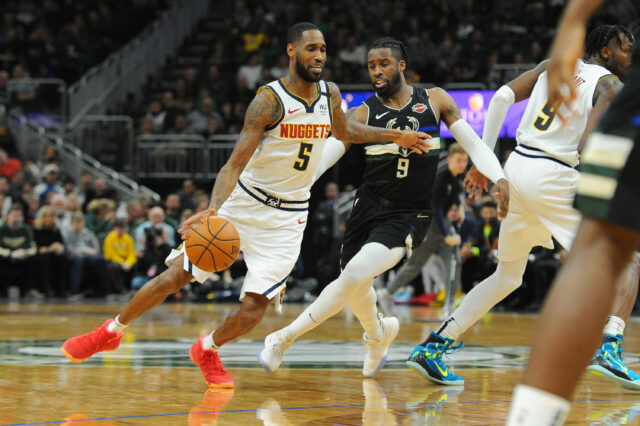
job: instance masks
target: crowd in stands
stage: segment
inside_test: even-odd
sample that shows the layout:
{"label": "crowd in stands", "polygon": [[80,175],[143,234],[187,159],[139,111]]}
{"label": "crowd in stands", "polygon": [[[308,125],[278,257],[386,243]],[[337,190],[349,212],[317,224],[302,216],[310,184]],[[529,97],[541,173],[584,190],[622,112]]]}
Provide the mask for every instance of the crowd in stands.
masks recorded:
{"label": "crowd in stands", "polygon": [[2,20],[0,27],[0,92],[5,91],[7,78],[32,77],[51,77],[60,78],[70,84],[78,80],[88,69],[104,60],[108,55],[130,40],[146,26],[154,20],[158,11],[166,7],[168,0],[146,0],[142,1],[112,0],[3,0],[0,4],[0,16]]}
{"label": "crowd in stands", "polygon": [[[4,149],[0,149],[0,296],[22,296],[38,299],[55,296],[78,300],[88,296],[115,297],[129,297],[132,289],[136,289],[166,269],[165,258],[181,239],[176,230],[182,222],[193,213],[208,208],[209,195],[196,187],[192,180],[186,179],[181,190],[168,195],[162,203],[153,204],[145,199],[123,202],[103,179],[95,178],[88,172],[83,173],[77,182],[64,174],[54,148],[46,150],[41,162],[22,161],[10,157]],[[227,284],[231,281],[231,274],[225,274],[223,278]]]}

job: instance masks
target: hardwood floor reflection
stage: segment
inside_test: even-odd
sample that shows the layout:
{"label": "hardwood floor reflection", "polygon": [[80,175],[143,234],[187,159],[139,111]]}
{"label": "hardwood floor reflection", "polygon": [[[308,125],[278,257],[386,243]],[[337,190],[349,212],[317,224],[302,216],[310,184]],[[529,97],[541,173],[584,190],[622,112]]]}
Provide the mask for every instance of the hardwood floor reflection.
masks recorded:
{"label": "hardwood floor reflection", "polygon": [[[130,327],[120,349],[78,365],[67,362],[58,351],[64,338],[88,331],[119,310],[116,305],[0,305],[0,424],[127,425],[235,425],[364,424],[368,425],[459,424],[503,424],[513,389],[524,364],[535,315],[490,314],[464,336],[467,349],[452,356],[452,366],[466,379],[465,387],[436,387],[404,367],[404,358],[414,344],[438,326],[437,322],[418,322],[414,319],[438,314],[426,309],[406,309],[399,312],[404,319],[397,342],[392,346],[387,367],[374,379],[363,379],[360,371],[363,352],[360,326],[352,316],[342,313],[291,346],[281,370],[270,376],[256,366],[255,357],[266,334],[288,323],[302,310],[303,306],[288,306],[281,317],[270,311],[261,324],[243,339],[222,348],[220,356],[237,383],[234,390],[208,391],[199,369],[191,364],[186,351],[193,341],[220,323],[238,305],[163,305]],[[596,377],[585,376],[580,385],[568,424],[640,424],[640,393],[625,390]],[[636,324],[631,323],[625,338],[625,360],[632,365],[640,361],[640,333]]]}

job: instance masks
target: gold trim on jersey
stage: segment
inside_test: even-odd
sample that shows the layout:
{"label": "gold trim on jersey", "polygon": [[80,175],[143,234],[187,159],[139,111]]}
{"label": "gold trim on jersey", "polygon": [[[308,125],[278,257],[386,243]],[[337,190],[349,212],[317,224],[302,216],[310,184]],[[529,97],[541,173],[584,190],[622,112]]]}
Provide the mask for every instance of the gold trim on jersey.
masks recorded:
{"label": "gold trim on jersey", "polygon": [[611,77],[615,77],[617,78],[619,77],[614,74],[607,74],[603,76],[598,79],[598,83],[599,82],[604,79],[607,78]]}
{"label": "gold trim on jersey", "polygon": [[284,82],[284,78],[281,78],[280,81],[281,85],[285,91],[285,92],[291,96],[295,99],[306,104],[308,108],[312,107],[316,102],[319,98],[321,93],[321,90],[318,82],[316,82],[317,96],[312,100],[314,101],[308,102],[307,100],[296,95],[288,89]]}
{"label": "gold trim on jersey", "polygon": [[281,113],[278,119],[273,122],[273,123],[266,126],[267,131],[268,130],[272,130],[281,122],[284,117],[284,105],[280,97],[273,88],[267,85],[266,85],[259,87],[256,93],[256,95],[263,89],[267,88],[268,89],[274,94],[277,100],[280,105]]}

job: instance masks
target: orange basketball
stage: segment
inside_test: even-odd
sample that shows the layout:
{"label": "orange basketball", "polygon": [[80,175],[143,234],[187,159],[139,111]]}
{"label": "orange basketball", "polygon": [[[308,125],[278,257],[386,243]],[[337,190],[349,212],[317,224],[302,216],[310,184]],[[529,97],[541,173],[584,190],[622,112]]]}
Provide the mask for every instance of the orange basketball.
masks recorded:
{"label": "orange basketball", "polygon": [[227,220],[221,217],[213,216],[209,216],[191,225],[186,234],[185,245],[186,254],[190,261],[199,268],[208,272],[217,272],[227,269],[235,260],[239,253],[240,247],[240,242],[238,233],[234,226]]}

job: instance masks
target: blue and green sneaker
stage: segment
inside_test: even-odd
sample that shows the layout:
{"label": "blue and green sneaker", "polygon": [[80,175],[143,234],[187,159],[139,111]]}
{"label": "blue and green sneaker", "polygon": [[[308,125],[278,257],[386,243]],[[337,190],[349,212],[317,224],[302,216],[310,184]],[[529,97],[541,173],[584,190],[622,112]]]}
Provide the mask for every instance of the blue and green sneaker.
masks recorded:
{"label": "blue and green sneaker", "polygon": [[450,371],[441,358],[446,353],[451,353],[464,347],[462,343],[457,346],[452,346],[454,340],[449,338],[445,338],[433,332],[420,351],[421,344],[415,348],[406,363],[408,367],[432,382],[443,385],[464,385],[464,379]]}
{"label": "blue and green sneaker", "polygon": [[640,376],[626,366],[622,360],[621,356],[623,351],[622,344],[623,335],[619,334],[614,336],[605,334],[603,337],[603,342],[600,348],[596,352],[590,364],[587,368],[592,374],[604,377],[615,382],[626,389],[633,390],[640,390]]}

